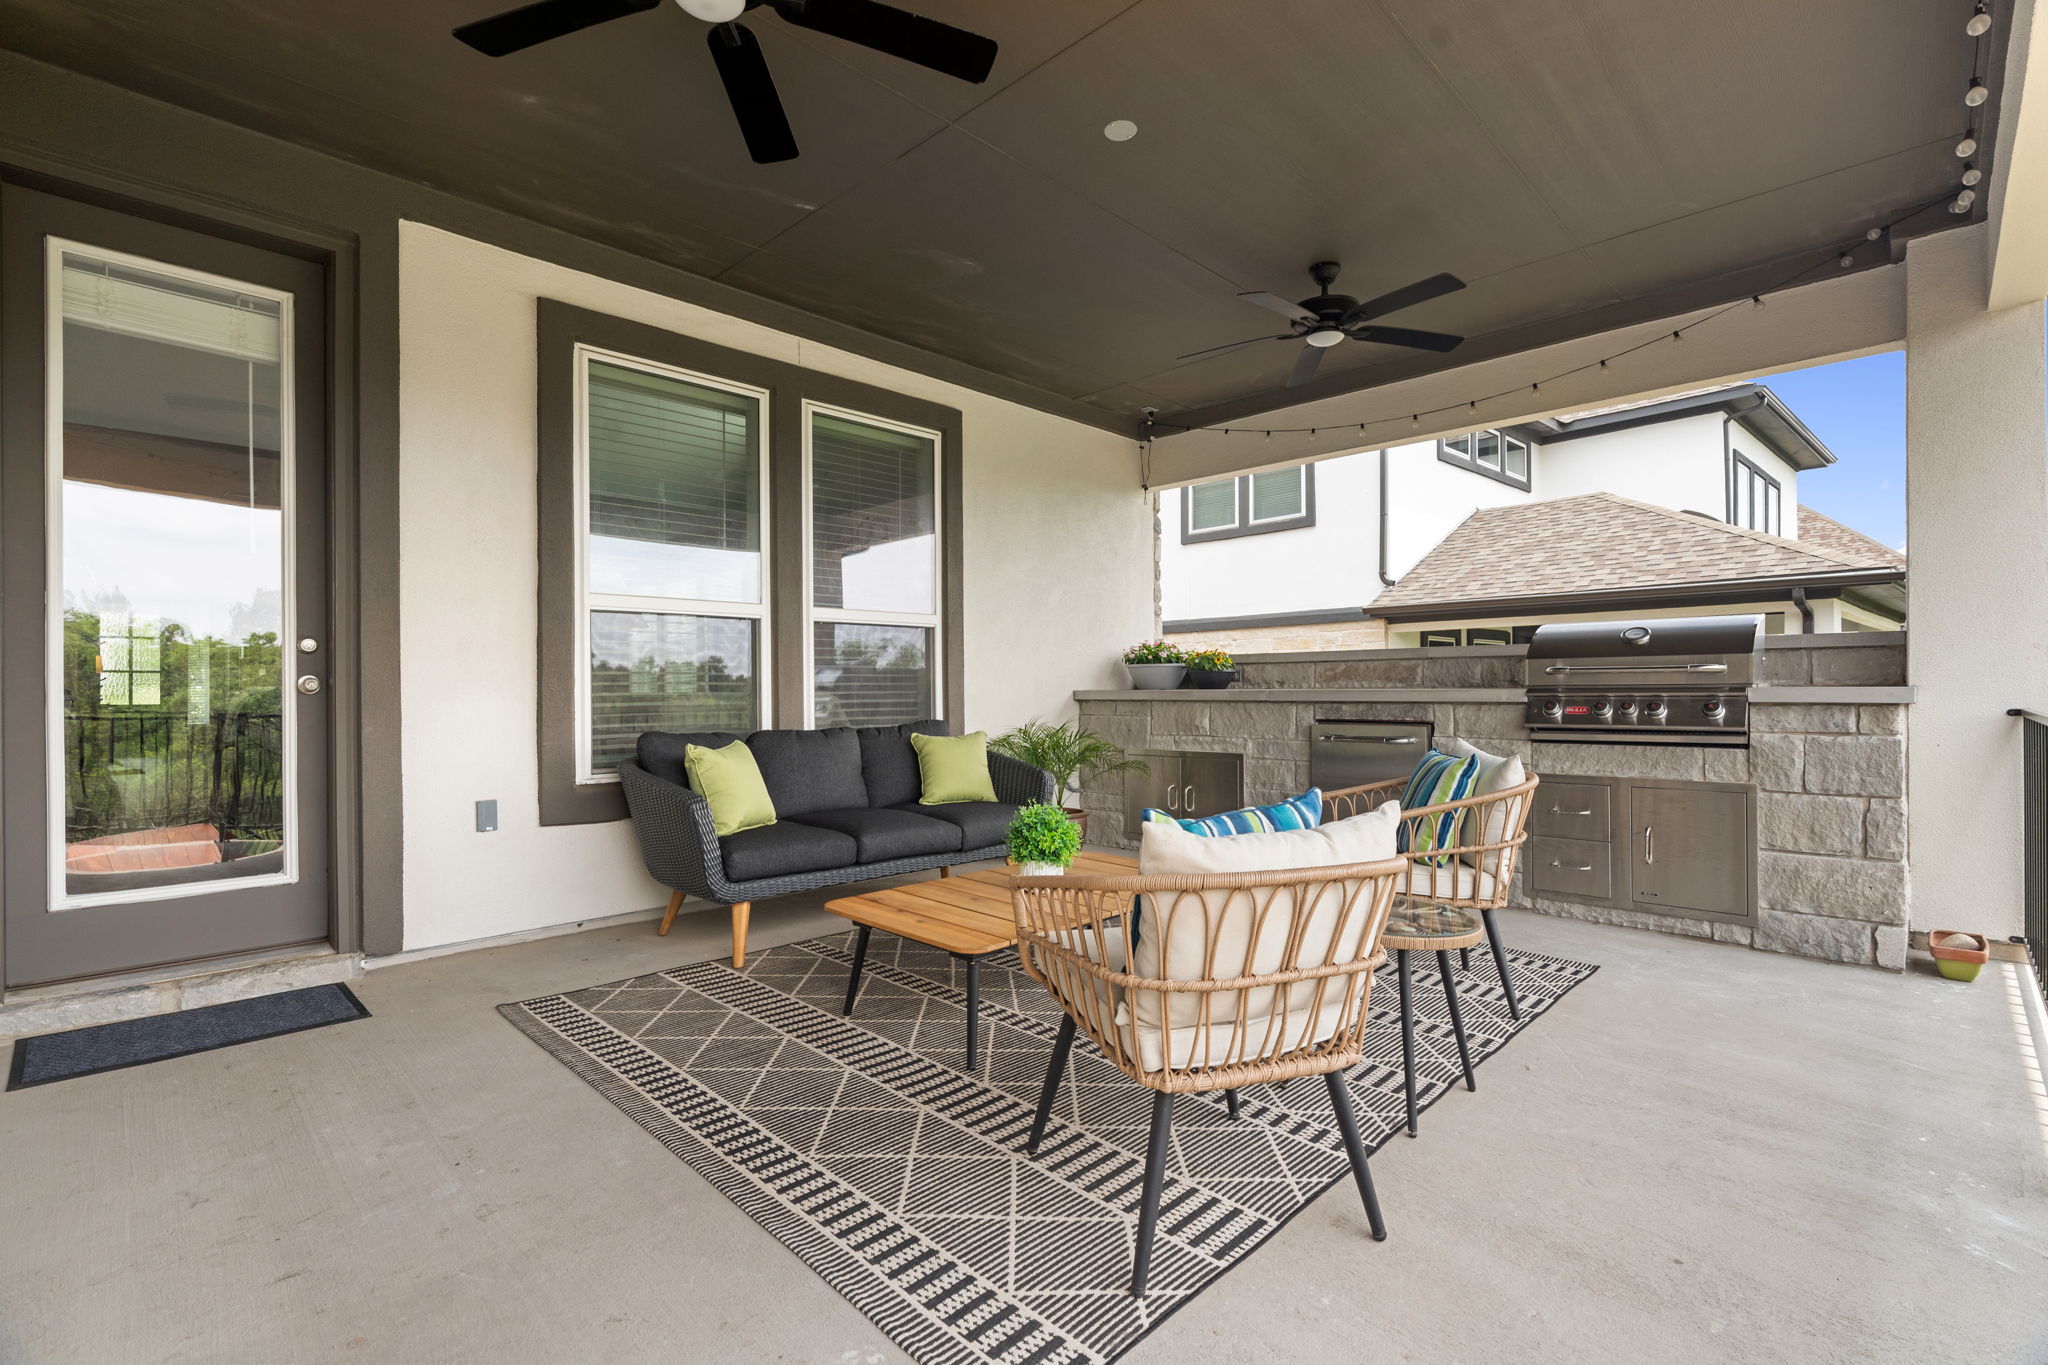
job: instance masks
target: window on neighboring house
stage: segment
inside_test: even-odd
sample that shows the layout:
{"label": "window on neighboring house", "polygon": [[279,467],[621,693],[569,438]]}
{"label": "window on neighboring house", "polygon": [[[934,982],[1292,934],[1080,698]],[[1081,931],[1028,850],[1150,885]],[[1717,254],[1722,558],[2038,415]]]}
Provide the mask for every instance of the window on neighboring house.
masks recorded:
{"label": "window on neighboring house", "polygon": [[1313,465],[1308,464],[1194,485],[1183,490],[1182,543],[1301,528],[1315,524]]}
{"label": "window on neighboring house", "polygon": [[748,732],[759,727],[768,707],[765,686],[767,580],[762,507],[766,472],[762,420],[766,392],[579,347],[583,507],[582,581],[587,670],[580,702],[578,781],[599,780],[633,752],[637,736],[645,730]]}
{"label": "window on neighboring house", "polygon": [[1782,504],[1782,489],[1779,482],[1741,454],[1731,454],[1728,475],[1728,524],[1776,535],[1783,535]]}
{"label": "window on neighboring house", "polygon": [[808,410],[808,506],[811,640],[811,713],[816,726],[900,724],[939,715],[940,569],[938,554],[939,488],[939,433],[814,406]]}
{"label": "window on neighboring house", "polygon": [[1531,488],[1531,445],[1527,440],[1510,432],[1490,429],[1442,439],[1438,444],[1438,459],[1524,490]]}

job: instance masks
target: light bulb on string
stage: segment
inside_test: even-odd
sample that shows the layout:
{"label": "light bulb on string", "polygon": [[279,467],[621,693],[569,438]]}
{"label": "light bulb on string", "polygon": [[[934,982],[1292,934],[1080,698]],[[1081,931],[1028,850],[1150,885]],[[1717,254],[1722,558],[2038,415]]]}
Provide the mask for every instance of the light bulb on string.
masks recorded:
{"label": "light bulb on string", "polygon": [[1966,34],[1972,37],[1981,37],[1992,28],[1992,18],[1986,4],[1978,3],[1966,23],[1965,30]]}

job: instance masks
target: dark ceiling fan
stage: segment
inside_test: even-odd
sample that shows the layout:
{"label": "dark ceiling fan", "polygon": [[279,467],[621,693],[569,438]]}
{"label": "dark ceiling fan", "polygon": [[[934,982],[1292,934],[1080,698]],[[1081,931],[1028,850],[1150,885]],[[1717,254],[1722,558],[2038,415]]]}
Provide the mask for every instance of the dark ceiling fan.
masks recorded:
{"label": "dark ceiling fan", "polygon": [[1238,296],[1289,318],[1293,325],[1289,333],[1254,338],[1178,357],[1181,363],[1216,356],[1272,340],[1302,339],[1305,344],[1287,380],[1288,388],[1305,384],[1315,376],[1325,349],[1350,339],[1442,352],[1450,351],[1462,343],[1464,337],[1417,329],[1373,325],[1373,319],[1464,289],[1464,282],[1444,272],[1362,302],[1349,296],[1328,292],[1341,270],[1338,263],[1327,261],[1312,265],[1309,272],[1322,292],[1297,304],[1265,291],[1247,292]]}
{"label": "dark ceiling fan", "polygon": [[[843,39],[974,84],[986,81],[998,52],[991,39],[873,0],[674,0],[686,13],[713,25],[707,36],[713,59],[752,159],[759,164],[795,159],[799,152],[757,38],[737,20],[748,10],[765,7],[795,26]],[[609,21],[660,8],[665,0],[541,0],[455,29],[452,36],[490,57],[503,56]]]}

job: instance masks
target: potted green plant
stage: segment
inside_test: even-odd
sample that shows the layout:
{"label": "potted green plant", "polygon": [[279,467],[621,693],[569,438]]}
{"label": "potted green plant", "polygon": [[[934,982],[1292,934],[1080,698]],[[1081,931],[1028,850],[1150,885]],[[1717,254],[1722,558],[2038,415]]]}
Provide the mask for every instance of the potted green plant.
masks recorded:
{"label": "potted green plant", "polygon": [[1021,808],[1008,827],[1006,840],[1009,856],[1018,866],[1018,873],[1027,876],[1061,876],[1080,851],[1082,844],[1081,831],[1058,806],[1033,802]]}
{"label": "potted green plant", "polygon": [[1184,656],[1187,685],[1199,689],[1225,689],[1239,679],[1239,672],[1232,656],[1220,648],[1188,651]]}
{"label": "potted green plant", "polygon": [[1182,652],[1178,646],[1158,640],[1136,644],[1124,652],[1123,658],[1133,689],[1159,690],[1177,688],[1185,675],[1186,669]]}
{"label": "potted green plant", "polygon": [[1086,812],[1066,803],[1070,793],[1077,791],[1080,781],[1120,773],[1149,774],[1149,764],[1129,757],[1115,744],[1080,726],[1078,720],[1057,724],[1034,720],[990,740],[990,749],[1039,768],[1051,776],[1055,784],[1055,799],[1086,837]]}

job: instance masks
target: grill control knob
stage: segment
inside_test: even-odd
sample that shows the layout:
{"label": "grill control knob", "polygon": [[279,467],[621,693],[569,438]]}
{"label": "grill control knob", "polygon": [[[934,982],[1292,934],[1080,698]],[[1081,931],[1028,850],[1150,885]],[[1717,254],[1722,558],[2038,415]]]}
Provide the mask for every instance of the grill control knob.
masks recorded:
{"label": "grill control knob", "polygon": [[1613,713],[1613,704],[1604,700],[1593,704],[1593,713],[1602,718],[1610,717]]}
{"label": "grill control knob", "polygon": [[1667,707],[1663,701],[1651,701],[1645,708],[1645,715],[1651,719],[1663,719],[1667,714]]}
{"label": "grill control knob", "polygon": [[1622,718],[1632,718],[1637,714],[1638,704],[1632,700],[1620,702],[1618,710]]}
{"label": "grill control knob", "polygon": [[1709,719],[1718,720],[1723,718],[1726,713],[1726,708],[1723,702],[1719,700],[1708,700],[1703,705],[1703,713]]}
{"label": "grill control knob", "polygon": [[1550,700],[1543,703],[1541,709],[1543,715],[1554,718],[1562,715],[1562,703],[1556,700]]}

